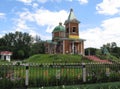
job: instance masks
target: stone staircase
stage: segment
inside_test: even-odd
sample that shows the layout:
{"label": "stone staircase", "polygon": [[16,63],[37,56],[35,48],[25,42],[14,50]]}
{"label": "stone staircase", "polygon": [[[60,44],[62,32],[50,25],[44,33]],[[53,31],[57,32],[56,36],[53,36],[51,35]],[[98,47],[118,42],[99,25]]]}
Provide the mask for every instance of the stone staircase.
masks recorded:
{"label": "stone staircase", "polygon": [[111,62],[107,60],[103,60],[93,55],[89,55],[91,56],[86,56],[86,58],[90,59],[90,60],[102,63],[111,63]]}

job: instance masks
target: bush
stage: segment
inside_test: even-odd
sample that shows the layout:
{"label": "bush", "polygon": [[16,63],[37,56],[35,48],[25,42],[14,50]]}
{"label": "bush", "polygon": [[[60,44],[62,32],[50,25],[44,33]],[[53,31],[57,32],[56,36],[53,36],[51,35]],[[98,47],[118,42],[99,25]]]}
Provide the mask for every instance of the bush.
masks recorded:
{"label": "bush", "polygon": [[120,79],[120,74],[116,72],[112,72],[114,73],[111,73],[109,77],[109,81],[113,81],[111,82],[115,81],[119,81]]}
{"label": "bush", "polygon": [[11,81],[8,79],[1,79],[0,82],[0,88],[3,89],[12,89],[13,88],[13,84],[12,81]]}

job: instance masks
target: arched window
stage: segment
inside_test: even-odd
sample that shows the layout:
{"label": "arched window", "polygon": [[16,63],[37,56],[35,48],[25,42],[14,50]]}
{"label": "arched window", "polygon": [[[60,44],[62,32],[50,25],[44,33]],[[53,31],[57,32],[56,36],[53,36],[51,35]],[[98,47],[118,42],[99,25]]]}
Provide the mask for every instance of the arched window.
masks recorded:
{"label": "arched window", "polygon": [[76,33],[76,27],[72,27],[72,32],[75,33]]}

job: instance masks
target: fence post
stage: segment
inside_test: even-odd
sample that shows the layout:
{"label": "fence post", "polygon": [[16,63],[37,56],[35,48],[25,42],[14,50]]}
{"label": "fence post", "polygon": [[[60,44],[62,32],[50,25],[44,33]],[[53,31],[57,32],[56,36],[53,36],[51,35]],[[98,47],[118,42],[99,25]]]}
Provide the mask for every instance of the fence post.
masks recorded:
{"label": "fence post", "polygon": [[84,84],[86,81],[86,67],[85,63],[82,63],[82,67],[83,73],[82,71],[83,79]]}
{"label": "fence post", "polygon": [[25,84],[26,88],[28,88],[29,82],[29,66],[30,65],[26,64],[26,71]]}

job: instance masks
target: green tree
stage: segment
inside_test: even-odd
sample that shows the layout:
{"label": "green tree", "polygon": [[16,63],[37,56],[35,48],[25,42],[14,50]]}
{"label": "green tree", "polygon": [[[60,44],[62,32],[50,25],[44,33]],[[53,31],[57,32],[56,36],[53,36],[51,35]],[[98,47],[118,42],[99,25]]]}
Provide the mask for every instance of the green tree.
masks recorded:
{"label": "green tree", "polygon": [[103,56],[106,57],[108,59],[116,59],[120,58],[120,47],[117,47],[117,46],[116,42],[112,42],[110,43],[104,44],[103,47],[101,47],[102,54],[107,54],[105,55]]}
{"label": "green tree", "polygon": [[112,55],[113,55],[120,59],[120,47],[114,47],[112,51]]}
{"label": "green tree", "polygon": [[0,51],[7,50],[9,49],[6,47],[6,43],[5,39],[1,38],[0,39]]}
{"label": "green tree", "polygon": [[6,45],[1,46],[5,49],[3,50],[8,50],[13,52],[13,56],[11,56],[15,59],[23,59],[29,57],[31,48],[31,44],[33,43],[33,39],[32,36],[31,36],[27,33],[18,32],[18,31],[14,33],[12,33],[4,34],[6,35],[2,37],[2,40],[4,40],[4,44]]}
{"label": "green tree", "polygon": [[113,48],[117,47],[117,46],[116,42],[112,42],[111,44],[111,48]]}
{"label": "green tree", "polygon": [[85,55],[96,55],[96,51],[99,49],[93,48],[89,47],[91,48],[86,48],[85,51]]}
{"label": "green tree", "polygon": [[44,54],[45,52],[45,50],[44,41],[40,41],[35,43],[31,46],[31,55],[36,54]]}

